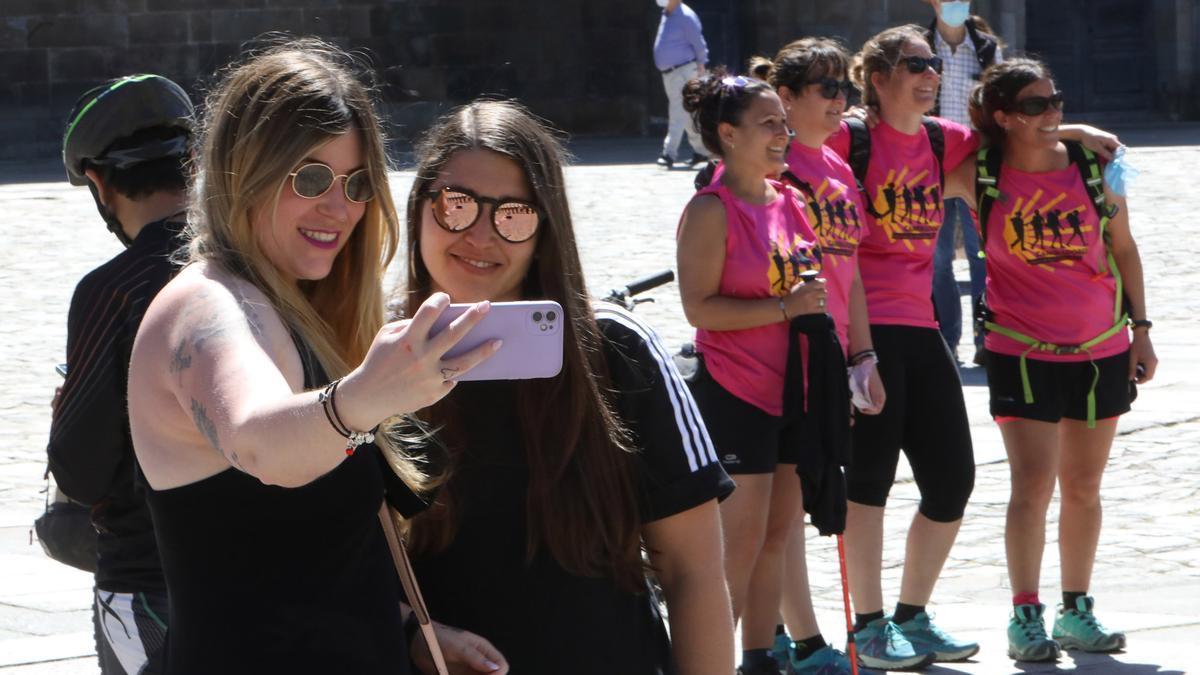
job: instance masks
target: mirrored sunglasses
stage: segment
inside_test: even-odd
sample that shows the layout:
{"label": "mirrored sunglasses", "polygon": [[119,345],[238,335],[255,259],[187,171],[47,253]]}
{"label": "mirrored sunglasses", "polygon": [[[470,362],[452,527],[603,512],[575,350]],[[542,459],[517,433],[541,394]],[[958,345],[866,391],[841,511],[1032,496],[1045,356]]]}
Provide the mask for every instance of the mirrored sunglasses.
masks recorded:
{"label": "mirrored sunglasses", "polygon": [[1040,96],[1028,97],[1017,101],[1010,107],[1009,112],[1015,111],[1028,116],[1038,116],[1043,114],[1051,107],[1060,111],[1063,109],[1064,101],[1064,96],[1062,91],[1056,91],[1050,97]]}
{"label": "mirrored sunglasses", "polygon": [[811,85],[816,84],[820,85],[820,93],[823,98],[831,100],[837,98],[840,92],[841,96],[848,98],[854,89],[853,83],[849,80],[839,80],[828,77],[806,81],[804,85]]}
{"label": "mirrored sunglasses", "polygon": [[325,195],[338,179],[344,179],[343,191],[347,199],[355,203],[369,202],[374,196],[374,189],[367,169],[359,169],[349,174],[336,174],[332,168],[325,164],[314,162],[303,165],[289,175],[292,180],[292,189],[298,196],[308,199],[315,199]]}
{"label": "mirrored sunglasses", "polygon": [[910,74],[923,74],[927,68],[932,68],[936,74],[941,75],[944,67],[943,60],[937,56],[928,57],[908,56],[900,59],[898,64],[904,64]]}
{"label": "mirrored sunglasses", "polygon": [[481,204],[492,205],[491,222],[496,233],[503,239],[511,243],[520,243],[532,238],[538,230],[542,217],[541,208],[530,202],[509,198],[496,199],[478,196],[466,188],[448,186],[438,190],[431,190],[422,194],[430,200],[435,222],[444,229],[451,232],[462,232],[472,227],[478,220],[482,210]]}

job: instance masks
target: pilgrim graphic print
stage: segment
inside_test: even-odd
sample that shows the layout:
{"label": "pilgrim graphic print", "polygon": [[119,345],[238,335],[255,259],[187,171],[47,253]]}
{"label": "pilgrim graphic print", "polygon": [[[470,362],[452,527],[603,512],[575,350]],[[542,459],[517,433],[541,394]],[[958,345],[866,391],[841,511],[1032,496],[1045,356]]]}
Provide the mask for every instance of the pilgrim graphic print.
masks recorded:
{"label": "pilgrim graphic print", "polygon": [[924,169],[914,175],[907,166],[897,171],[893,169],[888,171],[884,181],[877,187],[871,204],[876,215],[876,225],[884,230],[891,242],[903,241],[908,250],[915,250],[918,245],[932,247],[943,219],[941,193],[936,176],[931,180],[930,172]]}
{"label": "pilgrim graphic print", "polygon": [[797,178],[792,181],[800,189],[806,205],[809,218],[820,243],[820,251],[826,258],[822,263],[832,268],[849,263],[849,258],[854,255],[862,235],[862,215],[854,202],[847,198],[847,185],[831,184],[828,178],[824,178],[819,186],[815,188],[809,183]]}
{"label": "pilgrim graphic print", "polygon": [[798,234],[792,234],[790,240],[787,232],[775,232],[770,242],[770,262],[767,272],[772,294],[781,297],[787,295],[791,289],[802,281],[800,275],[807,270],[821,270],[821,249],[814,241],[806,240]]}
{"label": "pilgrim graphic print", "polygon": [[1005,214],[1004,223],[1004,240],[1008,245],[1009,253],[1019,257],[1029,264],[1047,266],[1057,263],[1072,265],[1088,253],[1088,236],[1094,229],[1090,223],[1085,223],[1084,212],[1088,207],[1086,203],[1066,204],[1067,194],[1063,191],[1052,197],[1039,189],[1027,198],[1019,196]]}

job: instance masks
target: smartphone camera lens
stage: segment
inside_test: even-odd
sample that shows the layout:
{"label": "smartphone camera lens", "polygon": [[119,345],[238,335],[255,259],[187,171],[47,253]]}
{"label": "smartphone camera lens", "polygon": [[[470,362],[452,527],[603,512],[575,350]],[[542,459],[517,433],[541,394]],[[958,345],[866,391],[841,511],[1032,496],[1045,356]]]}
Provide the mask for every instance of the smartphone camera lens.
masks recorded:
{"label": "smartphone camera lens", "polygon": [[546,319],[551,322],[555,321],[557,317],[555,312],[553,311],[549,311],[546,315]]}
{"label": "smartphone camera lens", "polygon": [[543,317],[541,312],[534,312],[532,315],[532,319],[535,323],[541,321]]}

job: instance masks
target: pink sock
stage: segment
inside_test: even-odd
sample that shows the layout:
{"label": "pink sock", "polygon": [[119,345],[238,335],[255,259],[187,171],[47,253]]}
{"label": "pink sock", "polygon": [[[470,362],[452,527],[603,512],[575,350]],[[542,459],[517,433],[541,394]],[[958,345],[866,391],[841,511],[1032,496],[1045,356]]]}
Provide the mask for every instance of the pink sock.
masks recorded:
{"label": "pink sock", "polygon": [[1039,605],[1040,603],[1037,592],[1020,592],[1013,596],[1013,606],[1026,605]]}

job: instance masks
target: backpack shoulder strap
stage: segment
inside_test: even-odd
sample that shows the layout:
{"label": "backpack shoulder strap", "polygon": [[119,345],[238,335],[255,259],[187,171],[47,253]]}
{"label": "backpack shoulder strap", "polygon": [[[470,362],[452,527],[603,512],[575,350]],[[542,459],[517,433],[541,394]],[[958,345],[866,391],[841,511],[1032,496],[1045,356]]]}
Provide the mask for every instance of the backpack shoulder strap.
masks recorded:
{"label": "backpack shoulder strap", "polygon": [[869,130],[864,120],[853,117],[845,119],[849,132],[850,139],[848,163],[861,187],[865,186],[867,172],[871,151],[871,140]]}
{"label": "backpack shoulder strap", "polygon": [[869,195],[865,184],[871,152],[871,140],[870,133],[865,121],[854,117],[845,119],[849,133],[849,150],[848,163],[856,179],[858,191],[861,195],[865,209],[874,218],[883,217],[875,208],[871,195]]}
{"label": "backpack shoulder strap", "polygon": [[781,175],[784,183],[797,189],[810,199],[815,198],[815,193],[812,185],[796,176],[790,169],[784,171]]}
{"label": "backpack shoulder strap", "polygon": [[1099,217],[1099,233],[1105,248],[1105,263],[1116,284],[1114,315],[1114,322],[1122,323],[1124,296],[1123,282],[1110,245],[1110,236],[1107,229],[1108,222],[1116,214],[1117,206],[1107,202],[1104,190],[1103,176],[1096,155],[1079,142],[1065,142],[1070,160],[1077,168],[1086,190]]}
{"label": "backpack shoulder strap", "polygon": [[699,191],[707,187],[712,183],[713,177],[719,164],[719,160],[713,159],[709,159],[704,166],[697,173],[694,179],[694,188]]}
{"label": "backpack shoulder strap", "polygon": [[988,230],[987,226],[991,209],[995,202],[1001,196],[998,188],[1002,156],[999,148],[993,147],[984,147],[979,150],[976,156],[976,178],[975,191],[979,233],[981,242],[979,247],[982,254],[986,255],[986,242]]}
{"label": "backpack shoulder strap", "polygon": [[944,132],[941,126],[937,121],[930,117],[922,117],[922,124],[925,129],[938,165],[939,177],[939,186],[944,188],[945,182],[944,170],[945,140]]}
{"label": "backpack shoulder strap", "polygon": [[1071,141],[1064,141],[1070,161],[1076,166],[1090,198],[1093,204],[1101,218],[1107,220],[1112,214],[1105,197],[1102,173],[1096,155],[1080,143]]}

